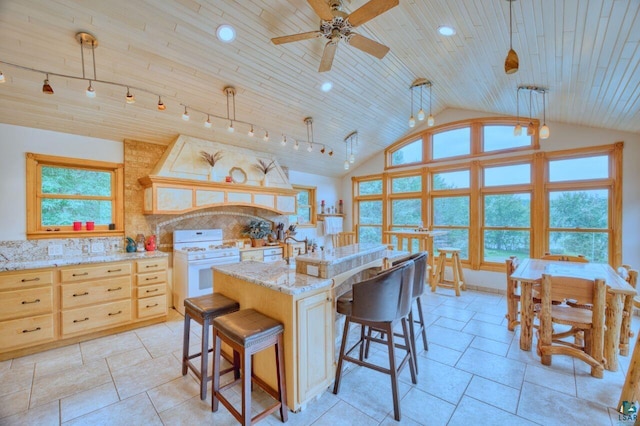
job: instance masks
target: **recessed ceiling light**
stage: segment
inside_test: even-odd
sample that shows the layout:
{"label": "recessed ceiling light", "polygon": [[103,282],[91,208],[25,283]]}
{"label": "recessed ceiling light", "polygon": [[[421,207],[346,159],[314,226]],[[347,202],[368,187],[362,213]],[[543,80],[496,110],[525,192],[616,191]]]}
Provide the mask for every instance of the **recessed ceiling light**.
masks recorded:
{"label": "recessed ceiling light", "polygon": [[438,31],[441,35],[446,36],[452,36],[456,34],[456,32],[454,28],[449,26],[444,25],[438,27]]}
{"label": "recessed ceiling light", "polygon": [[321,85],[321,89],[323,92],[327,92],[331,90],[333,86],[334,85],[330,82],[325,82]]}
{"label": "recessed ceiling light", "polygon": [[232,26],[227,24],[223,24],[218,27],[216,31],[217,38],[221,41],[228,43],[234,41],[236,36],[236,31]]}

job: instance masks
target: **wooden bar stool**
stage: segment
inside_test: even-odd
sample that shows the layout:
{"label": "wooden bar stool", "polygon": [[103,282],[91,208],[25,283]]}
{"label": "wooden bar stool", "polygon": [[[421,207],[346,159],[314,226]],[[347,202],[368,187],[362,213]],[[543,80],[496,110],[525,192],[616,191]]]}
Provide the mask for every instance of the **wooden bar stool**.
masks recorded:
{"label": "wooden bar stool", "polygon": [[[463,270],[459,255],[461,248],[444,247],[442,248],[438,248],[439,255],[437,261],[435,277],[431,285],[432,292],[435,292],[437,286],[452,287],[455,289],[456,296],[460,296],[460,290],[466,290],[466,282],[464,276]],[[451,254],[451,261],[453,276],[453,280],[449,280],[445,279],[445,271],[447,258],[447,254]]]}
{"label": "wooden bar stool", "polygon": [[[196,297],[188,298],[184,300],[185,311],[183,345],[182,370],[182,376],[186,375],[188,368],[192,370],[200,382],[200,397],[202,401],[206,398],[207,384],[214,377],[208,375],[208,354],[214,349],[208,349],[209,328],[212,324],[212,320],[218,316],[228,314],[239,310],[239,303],[219,293],[215,293]],[[189,355],[190,323],[192,319],[202,325],[201,352]],[[200,368],[198,369],[190,360],[199,356],[201,356]],[[219,365],[219,358],[214,358],[214,365]],[[234,364],[237,371],[237,359]],[[235,375],[239,375],[238,370]]]}
{"label": "wooden bar stool", "polygon": [[[242,377],[220,388],[220,366],[218,362],[214,364],[212,396],[212,411],[216,412],[218,408],[218,401],[222,403],[239,422],[244,425],[250,425],[264,418],[279,409],[282,423],[288,420],[284,363],[283,336],[284,326],[279,322],[252,309],[246,309],[216,318],[213,321],[214,345],[214,356],[218,359],[220,355],[222,342],[228,344],[235,352],[239,353]],[[252,356],[256,353],[275,345],[277,384],[277,391],[272,388],[261,379],[253,374],[252,365]],[[252,381],[259,386],[276,400],[274,404],[252,418],[251,413],[251,399]],[[242,407],[240,412],[234,408],[221,392],[226,389],[236,384],[238,380],[242,380],[241,392],[242,396]]]}

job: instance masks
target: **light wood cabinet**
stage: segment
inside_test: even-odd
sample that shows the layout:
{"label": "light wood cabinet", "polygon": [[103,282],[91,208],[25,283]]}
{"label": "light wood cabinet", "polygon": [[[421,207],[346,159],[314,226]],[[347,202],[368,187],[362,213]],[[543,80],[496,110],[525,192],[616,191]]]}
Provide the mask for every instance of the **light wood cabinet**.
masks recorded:
{"label": "light wood cabinet", "polygon": [[136,273],[135,277],[136,285],[136,318],[139,320],[162,316],[166,316],[168,307],[167,292],[167,271],[168,265],[166,257],[165,259],[149,259],[136,261]]}
{"label": "light wood cabinet", "polygon": [[53,269],[0,274],[0,350],[21,348],[55,340],[54,315]]}
{"label": "light wood cabinet", "polygon": [[240,257],[241,261],[253,260],[263,262],[273,262],[282,259],[283,255],[283,248],[279,246],[266,246],[268,247],[256,248],[245,250],[240,252]]}

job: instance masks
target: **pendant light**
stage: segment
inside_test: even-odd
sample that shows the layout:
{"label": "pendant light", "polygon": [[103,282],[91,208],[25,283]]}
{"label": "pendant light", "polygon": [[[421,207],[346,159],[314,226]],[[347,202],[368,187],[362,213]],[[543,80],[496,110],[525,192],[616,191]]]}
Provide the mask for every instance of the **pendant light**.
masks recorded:
{"label": "pendant light", "polygon": [[92,87],[92,83],[90,79],[89,81],[89,85],[87,89],[86,90],[86,96],[90,98],[95,98],[96,96],[96,94],[94,88]]}
{"label": "pendant light", "polygon": [[5,81],[5,77],[4,75],[0,70],[0,83],[5,83],[6,79]]}
{"label": "pendant light", "polygon": [[550,130],[546,123],[546,90],[542,90],[543,98],[543,125],[540,130],[540,138],[543,139],[548,139],[550,135]]}
{"label": "pendant light", "polygon": [[512,4],[514,0],[507,0],[509,3],[509,31],[510,45],[510,49],[505,60],[504,68],[506,74],[512,74],[518,71],[519,65],[519,61],[518,56],[512,46]]}
{"label": "pendant light", "polygon": [[269,140],[269,135],[268,131],[265,131],[265,134],[263,138],[264,142],[268,142]]}
{"label": "pendant light", "polygon": [[130,91],[129,87],[127,87],[127,91],[125,99],[126,99],[126,103],[131,104],[135,103],[135,97],[134,95],[130,93]]}
{"label": "pendant light", "polygon": [[417,115],[419,121],[423,121],[425,118],[425,113],[422,107],[423,91],[423,85],[421,85],[420,88],[420,108]]}
{"label": "pendant light", "polygon": [[411,92],[411,110],[410,117],[408,123],[410,128],[416,127],[415,126],[416,122],[414,117],[413,114],[413,86],[410,88]]}
{"label": "pendant light", "polygon": [[48,76],[48,74],[46,74],[46,77],[43,84],[42,91],[43,93],[52,95],[53,93],[54,95],[54,91],[49,83]]}
{"label": "pendant light", "polygon": [[535,134],[535,130],[534,125],[532,119],[532,90],[529,91],[530,96],[529,111],[529,122],[527,126],[527,136],[532,136]]}
{"label": "pendant light", "polygon": [[252,124],[248,133],[249,138],[250,137],[253,137],[255,133],[254,134],[254,129]]}
{"label": "pendant light", "polygon": [[434,126],[435,122],[434,116],[432,114],[432,84],[433,83],[429,82],[429,115],[427,119],[427,125],[430,127]]}
{"label": "pendant light", "polygon": [[345,159],[343,165],[344,166],[344,170],[349,170],[350,166],[350,164],[347,156],[348,154],[348,147],[346,143],[345,145]]}
{"label": "pendant light", "polygon": [[[235,96],[236,92],[234,87],[228,86],[223,89],[224,94],[225,92],[227,103],[227,118],[229,122],[227,129],[229,133],[233,133],[235,131],[234,127],[233,122],[236,118],[235,109],[236,111],[235,104]],[[232,110],[230,107],[230,99],[233,103]],[[231,112],[233,112],[233,119],[231,116]]]}
{"label": "pendant light", "polygon": [[184,121],[189,121],[190,117],[186,105],[184,111],[182,118]]}
{"label": "pendant light", "polygon": [[203,123],[205,124],[203,124],[205,128],[210,128],[212,127],[212,123],[210,119],[210,117],[211,116],[207,115],[207,120]]}
{"label": "pendant light", "polygon": [[519,87],[517,91],[517,122],[515,127],[514,128],[514,136],[521,136],[522,134],[522,127],[519,121],[520,117],[519,116],[519,91],[522,89]]}
{"label": "pendant light", "polygon": [[165,105],[162,101],[160,95],[158,98],[157,110],[162,111],[166,110],[166,106]]}

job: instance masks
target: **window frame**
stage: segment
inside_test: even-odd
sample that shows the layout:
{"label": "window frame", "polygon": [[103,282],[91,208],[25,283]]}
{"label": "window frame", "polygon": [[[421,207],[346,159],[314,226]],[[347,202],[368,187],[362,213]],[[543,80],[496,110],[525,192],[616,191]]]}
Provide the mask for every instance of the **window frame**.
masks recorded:
{"label": "window frame", "polygon": [[296,217],[300,216],[298,212],[300,206],[298,203],[298,194],[301,192],[308,192],[309,205],[304,205],[304,207],[309,207],[310,220],[309,223],[303,223],[305,224],[297,223],[298,228],[315,228],[317,225],[317,214],[316,201],[317,187],[313,186],[296,185],[292,185],[293,189],[298,191],[296,194]]}
{"label": "window frame", "polygon": [[[27,203],[27,239],[64,238],[95,236],[124,236],[124,164],[116,163],[31,153],[26,153]],[[110,230],[108,226],[96,224],[94,230],[90,231],[85,230],[73,231],[73,225],[67,225],[51,227],[42,225],[41,199],[53,197],[42,195],[42,176],[41,171],[43,166],[52,167],[62,167],[101,172],[108,172],[112,174],[111,185],[111,200],[112,222],[115,226],[115,230]],[[96,199],[103,199],[103,197],[86,196],[77,198]]]}
{"label": "window frame", "polygon": [[[360,202],[365,201],[380,201],[382,206],[382,219],[380,225],[374,224],[364,224],[363,227],[380,228],[381,242],[385,241],[385,224],[388,220],[387,216],[389,209],[385,200],[388,196],[388,187],[390,184],[390,180],[386,178],[381,174],[356,177],[352,177],[352,198],[353,202],[352,207],[353,228],[357,236],[357,241],[362,241],[360,233],[361,224],[359,223],[360,217]],[[381,181],[382,191],[378,194],[372,194],[360,195],[359,191],[360,183],[371,181]]]}

